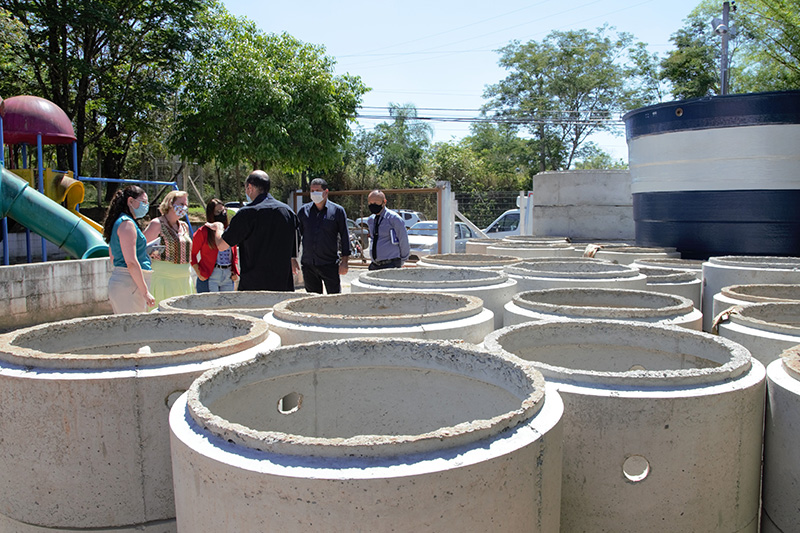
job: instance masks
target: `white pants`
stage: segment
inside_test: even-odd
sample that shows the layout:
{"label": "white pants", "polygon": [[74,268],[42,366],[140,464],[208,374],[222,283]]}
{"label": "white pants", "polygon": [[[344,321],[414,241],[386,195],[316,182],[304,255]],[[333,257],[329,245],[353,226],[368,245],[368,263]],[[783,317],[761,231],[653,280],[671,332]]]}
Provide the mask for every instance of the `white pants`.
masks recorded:
{"label": "white pants", "polygon": [[[141,293],[130,275],[129,270],[125,267],[114,267],[109,282],[108,289],[109,297],[114,314],[147,312],[146,295]],[[149,290],[152,271],[148,270],[141,270],[146,284]]]}

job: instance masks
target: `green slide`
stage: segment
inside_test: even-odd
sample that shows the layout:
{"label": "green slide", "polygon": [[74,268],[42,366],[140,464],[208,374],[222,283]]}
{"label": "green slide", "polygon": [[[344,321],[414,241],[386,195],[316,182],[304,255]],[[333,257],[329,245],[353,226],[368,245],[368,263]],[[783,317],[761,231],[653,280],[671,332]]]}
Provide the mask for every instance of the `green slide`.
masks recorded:
{"label": "green slide", "polygon": [[61,248],[71,256],[83,259],[109,256],[108,246],[98,232],[75,214],[29,186],[27,182],[4,168],[0,168],[0,217],[11,217],[31,230]]}

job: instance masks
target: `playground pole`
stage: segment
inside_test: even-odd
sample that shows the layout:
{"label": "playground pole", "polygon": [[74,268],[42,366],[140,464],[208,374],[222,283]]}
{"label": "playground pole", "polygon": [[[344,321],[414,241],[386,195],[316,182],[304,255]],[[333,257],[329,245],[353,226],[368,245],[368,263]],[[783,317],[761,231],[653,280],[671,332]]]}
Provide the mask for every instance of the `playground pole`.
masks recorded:
{"label": "playground pole", "polygon": [[[37,155],[38,177],[38,189],[41,194],[44,194],[44,176],[43,157],[42,138],[41,133],[37,135]],[[41,241],[42,255],[42,261],[47,262],[46,245],[47,242],[44,237],[40,237]]]}

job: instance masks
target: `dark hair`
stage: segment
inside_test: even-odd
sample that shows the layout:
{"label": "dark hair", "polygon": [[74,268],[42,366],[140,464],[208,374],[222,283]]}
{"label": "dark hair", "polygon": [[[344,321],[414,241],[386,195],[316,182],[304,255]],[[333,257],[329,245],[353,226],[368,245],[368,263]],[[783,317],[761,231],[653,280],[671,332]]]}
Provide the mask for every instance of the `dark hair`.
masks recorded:
{"label": "dark hair", "polygon": [[271,186],[270,178],[267,173],[261,170],[254,170],[247,178],[245,183],[253,186],[260,191],[260,194],[264,194],[269,193]]}
{"label": "dark hair", "polygon": [[133,213],[129,209],[127,201],[130,198],[137,198],[146,192],[143,189],[135,185],[130,185],[122,189],[116,191],[110,203],[104,223],[103,237],[106,242],[110,243],[114,225],[117,220],[122,214],[126,214],[135,220]]}
{"label": "dark hair", "polygon": [[316,178],[311,181],[309,185],[315,185],[319,186],[324,190],[328,190],[328,185],[326,180],[322,178]]}
{"label": "dark hair", "polygon": [[[224,207],[224,203],[220,200],[216,198],[212,198],[207,202],[205,214],[207,222],[215,222],[215,213],[216,207],[220,205]],[[227,226],[227,220],[223,225]]]}

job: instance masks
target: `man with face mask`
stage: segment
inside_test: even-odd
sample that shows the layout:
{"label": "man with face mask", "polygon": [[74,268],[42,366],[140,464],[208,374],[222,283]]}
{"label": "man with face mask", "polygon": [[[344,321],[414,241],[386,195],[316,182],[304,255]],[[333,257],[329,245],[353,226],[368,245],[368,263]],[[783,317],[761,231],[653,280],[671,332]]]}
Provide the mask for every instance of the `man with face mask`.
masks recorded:
{"label": "man with face mask", "polygon": [[295,259],[297,250],[297,218],[289,206],[277,200],[269,193],[271,183],[268,174],[261,170],[255,170],[247,178],[245,184],[245,193],[249,203],[238,211],[225,229],[220,222],[208,222],[207,226],[214,229],[213,239],[219,252],[226,250],[232,246],[239,246],[240,268],[239,291],[255,290],[294,291],[294,285]]}
{"label": "man with face mask", "polygon": [[340,276],[347,273],[350,253],[350,244],[346,213],[343,207],[329,200],[327,183],[324,179],[318,178],[311,181],[310,186],[311,202],[304,204],[297,213],[300,232],[302,237],[302,249],[301,264],[306,292],[323,294],[323,285],[328,294],[341,293]]}
{"label": "man with face mask", "polygon": [[407,231],[402,217],[395,212],[386,208],[386,196],[381,190],[373,190],[368,197],[368,208],[372,214],[367,221],[371,238],[371,262],[368,270],[377,270],[389,268],[400,268],[410,255],[410,250]]}

